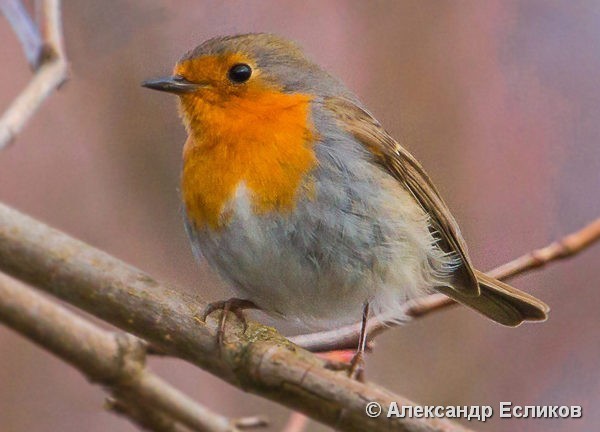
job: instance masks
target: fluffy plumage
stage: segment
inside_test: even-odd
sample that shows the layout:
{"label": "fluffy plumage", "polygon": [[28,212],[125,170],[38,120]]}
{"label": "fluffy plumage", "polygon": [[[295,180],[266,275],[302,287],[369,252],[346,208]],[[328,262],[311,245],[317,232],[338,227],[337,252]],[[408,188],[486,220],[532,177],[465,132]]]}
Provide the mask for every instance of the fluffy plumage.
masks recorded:
{"label": "fluffy plumage", "polygon": [[[364,303],[369,301],[376,316],[393,316],[407,300],[437,289],[504,325],[518,325],[521,321],[545,319],[547,308],[541,301],[473,270],[459,227],[421,166],[402,146],[392,139],[339,81],[305,58],[298,46],[272,35],[258,34],[211,39],[184,56],[174,72],[188,81],[203,84],[197,91],[181,95],[181,113],[189,133],[185,154],[182,189],[187,209],[187,228],[196,253],[203,256],[234,287],[239,296],[253,301],[267,312],[286,317],[311,328],[324,328],[357,322]],[[254,70],[252,78],[241,86],[226,80],[227,69],[236,63],[247,62]],[[200,157],[211,158],[217,151],[232,157],[224,164],[205,165]],[[237,174],[225,193],[218,187],[203,187],[229,181],[233,172]],[[199,217],[216,198],[220,204],[211,208],[213,219]],[[259,205],[266,191],[274,192],[266,206]],[[311,153],[314,163],[303,164],[301,154]],[[281,182],[281,176],[295,176],[293,182]],[[257,133],[257,127],[267,124],[269,128]],[[280,196],[293,197],[284,203]],[[304,127],[293,128],[299,121]]]}

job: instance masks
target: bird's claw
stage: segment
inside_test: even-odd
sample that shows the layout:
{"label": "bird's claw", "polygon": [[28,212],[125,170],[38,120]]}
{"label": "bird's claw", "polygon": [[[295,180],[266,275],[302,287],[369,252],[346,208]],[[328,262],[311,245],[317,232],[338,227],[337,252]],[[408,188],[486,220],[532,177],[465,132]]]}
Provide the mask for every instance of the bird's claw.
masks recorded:
{"label": "bird's claw", "polygon": [[339,355],[335,356],[328,355],[329,353],[318,355],[325,359],[325,368],[334,371],[346,371],[349,377],[358,381],[364,382],[364,370],[365,362],[363,353],[356,352],[350,361],[339,360]]}
{"label": "bird's claw", "polygon": [[362,352],[357,352],[352,359],[349,365],[348,372],[348,376],[352,379],[362,382],[364,382],[364,370],[365,366],[364,353]]}
{"label": "bird's claw", "polygon": [[206,307],[202,314],[202,321],[206,321],[206,318],[212,313],[218,310],[222,310],[222,311],[217,332],[217,342],[220,348],[223,344],[226,319],[228,313],[231,312],[235,314],[242,324],[245,333],[247,326],[247,321],[243,311],[246,309],[260,309],[254,303],[246,299],[234,298],[213,302]]}

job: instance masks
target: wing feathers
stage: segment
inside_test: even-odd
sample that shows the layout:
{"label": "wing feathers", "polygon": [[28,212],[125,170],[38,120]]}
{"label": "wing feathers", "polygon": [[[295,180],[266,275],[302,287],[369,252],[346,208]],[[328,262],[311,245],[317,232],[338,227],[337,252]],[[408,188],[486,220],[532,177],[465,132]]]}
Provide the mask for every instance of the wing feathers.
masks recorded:
{"label": "wing feathers", "polygon": [[326,99],[325,106],[335,114],[341,126],[353,135],[372,153],[378,158],[380,162],[397,180],[403,184],[430,217],[432,226],[441,237],[440,246],[444,251],[457,253],[463,264],[455,273],[456,281],[454,288],[466,295],[479,296],[479,288],[467,250],[466,246],[456,222],[431,180],[419,163],[411,154],[394,140],[368,112],[346,99],[335,97]]}
{"label": "wing feathers", "polygon": [[355,137],[365,148],[369,150],[383,167],[407,189],[430,217],[432,227],[441,237],[439,245],[444,251],[457,254],[463,263],[455,272],[451,287],[436,287],[439,291],[468,306],[477,310],[492,320],[508,326],[516,326],[525,320],[539,321],[546,319],[549,308],[543,302],[527,294],[474,269],[468,255],[467,249],[457,223],[425,171],[412,155],[392,138],[369,113],[349,100],[338,97],[330,97],[325,100],[325,107],[334,114],[340,126]]}

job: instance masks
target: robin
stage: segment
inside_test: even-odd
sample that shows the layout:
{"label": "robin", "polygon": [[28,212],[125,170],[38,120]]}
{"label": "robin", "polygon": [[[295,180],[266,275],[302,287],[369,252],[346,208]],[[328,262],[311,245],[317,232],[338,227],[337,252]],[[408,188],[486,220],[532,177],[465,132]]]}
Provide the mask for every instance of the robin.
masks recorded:
{"label": "robin", "polygon": [[238,297],[215,305],[226,310],[222,315],[220,335],[226,312],[252,306],[312,329],[333,328],[362,320],[361,340],[349,372],[355,376],[362,366],[368,317],[402,320],[401,304],[437,290],[505,326],[516,326],[525,321],[545,321],[549,308],[541,301],[474,269],[456,221],[419,162],[393,138],[342,83],[307,58],[296,44],[272,34],[244,34],[210,39],[184,55],[174,68],[173,75],[144,82],[145,87],[179,95],[179,111],[189,137],[184,145],[181,184],[187,232],[196,255],[201,256],[235,289]]}

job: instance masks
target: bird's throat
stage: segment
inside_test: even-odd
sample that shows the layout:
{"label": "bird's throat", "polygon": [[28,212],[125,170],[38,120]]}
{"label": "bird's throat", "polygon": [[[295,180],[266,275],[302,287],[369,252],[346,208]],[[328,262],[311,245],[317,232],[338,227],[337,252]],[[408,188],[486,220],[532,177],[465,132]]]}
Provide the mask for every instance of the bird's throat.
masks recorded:
{"label": "bird's throat", "polygon": [[258,215],[273,211],[288,211],[294,208],[298,195],[303,192],[303,186],[310,188],[308,174],[316,164],[316,158],[312,147],[316,137],[310,116],[310,96],[299,94],[287,94],[274,91],[234,98],[216,103],[193,98],[182,99],[182,115],[187,124],[189,135],[183,154],[182,193],[189,220],[198,228],[208,227],[216,229],[226,224],[229,218],[228,207],[240,185],[244,185],[250,193],[253,209]]}

